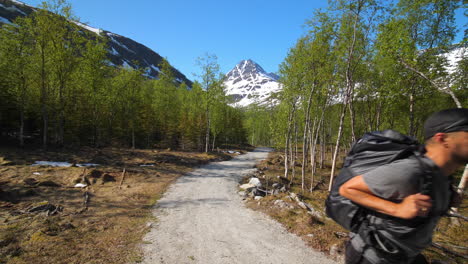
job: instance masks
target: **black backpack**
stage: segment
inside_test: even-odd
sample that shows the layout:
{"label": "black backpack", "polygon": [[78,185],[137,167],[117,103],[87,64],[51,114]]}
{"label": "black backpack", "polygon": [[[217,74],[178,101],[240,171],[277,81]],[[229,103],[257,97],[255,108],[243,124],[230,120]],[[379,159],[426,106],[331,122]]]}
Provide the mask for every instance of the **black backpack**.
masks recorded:
{"label": "black backpack", "polygon": [[[425,165],[420,157],[424,152],[424,147],[413,138],[402,134],[393,130],[386,130],[384,131],[370,132],[363,135],[352,147],[345,159],[343,167],[332,185],[332,189],[327,198],[325,203],[327,215],[346,229],[356,233],[360,225],[365,219],[368,209],[366,209],[339,194],[339,190],[340,186],[355,176],[361,175],[383,165],[390,163],[396,160],[416,156],[423,169],[427,171],[427,165]],[[432,184],[431,173],[424,173],[424,179],[422,179],[422,193],[429,195],[432,188]]]}

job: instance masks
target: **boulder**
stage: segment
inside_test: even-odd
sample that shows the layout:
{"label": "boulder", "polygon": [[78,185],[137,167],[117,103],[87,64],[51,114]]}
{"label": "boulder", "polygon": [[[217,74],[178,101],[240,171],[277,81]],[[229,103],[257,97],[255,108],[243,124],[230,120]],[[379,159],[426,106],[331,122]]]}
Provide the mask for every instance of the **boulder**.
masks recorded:
{"label": "boulder", "polygon": [[262,185],[259,179],[254,177],[252,178],[251,178],[248,184],[250,184],[256,187],[262,187]]}
{"label": "boulder", "polygon": [[283,200],[279,200],[281,199],[277,200],[274,203],[275,206],[280,208],[293,209],[294,207],[294,206],[288,203]]}
{"label": "boulder", "polygon": [[250,190],[256,187],[255,185],[248,183],[246,184],[244,184],[240,186],[240,189],[245,190]]}

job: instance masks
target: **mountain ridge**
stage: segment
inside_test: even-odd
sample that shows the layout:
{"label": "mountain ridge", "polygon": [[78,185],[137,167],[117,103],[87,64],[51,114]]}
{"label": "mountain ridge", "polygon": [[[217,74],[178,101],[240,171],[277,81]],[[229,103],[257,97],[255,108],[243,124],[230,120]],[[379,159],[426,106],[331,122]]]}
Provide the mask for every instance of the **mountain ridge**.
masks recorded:
{"label": "mountain ridge", "polygon": [[268,73],[257,63],[250,59],[246,60],[242,60],[231,69],[225,76],[224,84],[226,88],[226,95],[230,96],[234,101],[231,105],[238,107],[246,107],[252,104],[265,104],[269,100],[272,93],[277,92],[282,88],[279,82],[279,76],[273,73]]}
{"label": "mountain ridge", "polygon": [[[105,30],[92,27],[84,23],[75,21],[71,21],[86,30],[101,36],[107,39],[108,47],[108,58],[110,66],[117,66],[130,67],[135,69],[142,68],[147,68],[145,75],[149,78],[158,79],[160,70],[157,66],[162,62],[163,57],[145,45],[124,36]],[[15,0],[0,0],[0,26],[6,23],[13,24],[14,19],[20,16],[26,16],[38,9],[22,2]],[[177,83],[182,83],[183,82],[190,87],[192,86],[192,81],[188,79],[185,75],[172,66]]]}

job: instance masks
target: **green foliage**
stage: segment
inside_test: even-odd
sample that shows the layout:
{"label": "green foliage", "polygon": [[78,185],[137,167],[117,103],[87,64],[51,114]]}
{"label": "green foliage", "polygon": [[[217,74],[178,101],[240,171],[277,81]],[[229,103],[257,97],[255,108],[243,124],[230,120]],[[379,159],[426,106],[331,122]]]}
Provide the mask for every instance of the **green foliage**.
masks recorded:
{"label": "green foliage", "polygon": [[[21,145],[42,143],[44,149],[49,145],[61,146],[70,144],[99,146],[112,145],[138,147],[163,147],[202,150],[205,143],[206,130],[216,140],[211,148],[224,143],[243,143],[247,137],[242,126],[242,113],[228,106],[219,75],[219,66],[215,63],[215,56],[206,57],[208,63],[200,65],[205,72],[202,84],[195,83],[191,89],[185,85],[177,82],[171,66],[167,60],[163,59],[159,66],[160,72],[158,80],[150,80],[144,77],[144,69],[121,68],[110,67],[107,57],[107,43],[101,36],[82,30],[75,22],[71,7],[65,0],[53,0],[42,4],[42,9],[25,18],[18,18],[15,22],[15,26],[6,24],[0,30],[0,98],[0,132],[18,136]],[[23,135],[33,139],[24,142]],[[212,120],[207,127],[208,118]]]}

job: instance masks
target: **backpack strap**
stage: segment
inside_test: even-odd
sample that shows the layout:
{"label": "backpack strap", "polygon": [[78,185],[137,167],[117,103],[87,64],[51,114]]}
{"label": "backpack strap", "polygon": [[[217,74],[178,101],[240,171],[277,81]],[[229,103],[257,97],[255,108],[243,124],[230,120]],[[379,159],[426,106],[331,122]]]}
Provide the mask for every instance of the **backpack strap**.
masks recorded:
{"label": "backpack strap", "polygon": [[420,190],[421,194],[427,195],[430,196],[432,195],[433,185],[433,171],[430,164],[429,165],[426,159],[427,159],[424,155],[426,152],[424,145],[420,145],[414,152],[417,161],[418,161],[423,172],[423,174],[421,178],[421,186]]}

